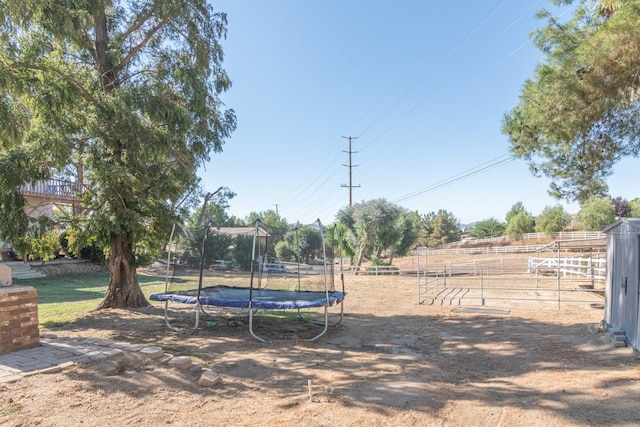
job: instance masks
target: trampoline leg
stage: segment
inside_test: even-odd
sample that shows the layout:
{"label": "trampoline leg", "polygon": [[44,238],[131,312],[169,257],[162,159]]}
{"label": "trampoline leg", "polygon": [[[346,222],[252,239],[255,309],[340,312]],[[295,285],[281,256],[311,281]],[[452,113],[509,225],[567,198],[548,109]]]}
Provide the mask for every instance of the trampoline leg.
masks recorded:
{"label": "trampoline leg", "polygon": [[[322,336],[327,332],[329,324],[328,319],[328,304],[324,306],[324,317],[325,321],[324,322],[324,326],[323,330],[319,334],[312,338],[304,339],[304,341],[314,341],[321,337]],[[322,324],[319,321],[318,324]]]}
{"label": "trampoline leg", "polygon": [[249,309],[249,330],[251,335],[256,339],[261,342],[266,342],[266,340],[260,337],[254,333],[253,328],[253,310],[250,304]]}
{"label": "trampoline leg", "polygon": [[190,334],[194,333],[197,329],[199,324],[199,321],[201,306],[198,301],[196,305],[195,323],[193,328],[188,330],[184,330],[176,327],[172,325],[168,317],[168,301],[165,301],[164,306],[164,321],[166,326],[171,330],[178,333],[186,334]]}

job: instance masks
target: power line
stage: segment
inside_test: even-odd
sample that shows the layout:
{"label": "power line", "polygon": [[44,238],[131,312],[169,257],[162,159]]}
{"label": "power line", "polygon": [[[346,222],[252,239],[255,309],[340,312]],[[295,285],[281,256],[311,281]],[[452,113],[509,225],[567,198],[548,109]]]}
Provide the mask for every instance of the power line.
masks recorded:
{"label": "power line", "polygon": [[516,159],[510,154],[506,154],[493,159],[472,168],[466,170],[446,179],[440,181],[396,199],[391,202],[396,203],[407,200],[429,192],[434,191],[443,187],[451,185],[458,182],[508,163]]}

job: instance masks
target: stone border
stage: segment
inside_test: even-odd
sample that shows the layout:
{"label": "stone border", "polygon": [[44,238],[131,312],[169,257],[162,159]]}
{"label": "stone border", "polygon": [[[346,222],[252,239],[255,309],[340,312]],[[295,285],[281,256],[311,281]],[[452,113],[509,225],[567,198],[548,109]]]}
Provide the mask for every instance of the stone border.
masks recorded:
{"label": "stone border", "polygon": [[[161,347],[91,338],[72,338],[58,337],[52,334],[43,334],[40,338],[41,346],[30,349],[2,355],[0,359],[0,383],[17,381],[22,378],[38,374],[48,374],[60,372],[64,369],[80,364],[85,364],[98,360],[103,360],[127,352],[137,352],[154,361],[159,365],[165,365],[183,371],[188,371],[192,373],[201,373],[197,384],[203,387],[211,387],[219,384],[222,380],[221,376],[211,369],[203,368],[198,364],[194,363],[190,357],[186,356],[175,357],[169,353],[165,353]],[[3,361],[12,366],[3,365]]]}

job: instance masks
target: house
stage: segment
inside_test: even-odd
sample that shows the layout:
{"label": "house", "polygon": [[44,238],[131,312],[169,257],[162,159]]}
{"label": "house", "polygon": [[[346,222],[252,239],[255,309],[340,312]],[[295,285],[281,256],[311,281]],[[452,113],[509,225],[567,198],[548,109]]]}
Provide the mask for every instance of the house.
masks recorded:
{"label": "house", "polygon": [[26,203],[26,212],[29,217],[35,218],[43,216],[53,218],[53,211],[55,206],[65,209],[71,206],[78,206],[80,201],[75,183],[68,181],[56,178],[37,183],[32,185],[28,184],[20,187],[20,191],[24,198]]}
{"label": "house", "polygon": [[[215,232],[226,234],[234,238],[237,236],[241,235],[253,237],[256,232],[256,227],[252,226],[250,227],[224,227],[214,228]],[[266,247],[269,235],[265,230],[258,226],[257,231],[257,241]]]}

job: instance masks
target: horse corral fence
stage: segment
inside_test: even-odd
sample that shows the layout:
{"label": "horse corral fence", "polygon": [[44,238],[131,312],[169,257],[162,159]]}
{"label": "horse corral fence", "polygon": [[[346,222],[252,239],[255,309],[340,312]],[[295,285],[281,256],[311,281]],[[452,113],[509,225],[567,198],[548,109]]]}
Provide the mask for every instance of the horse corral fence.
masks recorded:
{"label": "horse corral fence", "polygon": [[590,303],[597,307],[601,305],[604,292],[606,264],[604,253],[591,254],[587,257],[561,257],[558,251],[558,256],[552,257],[533,256],[518,258],[505,258],[428,264],[427,248],[418,248],[416,252],[418,300],[418,304],[443,305],[479,305],[484,306],[497,301],[521,301],[554,302],[559,310],[562,303]]}

